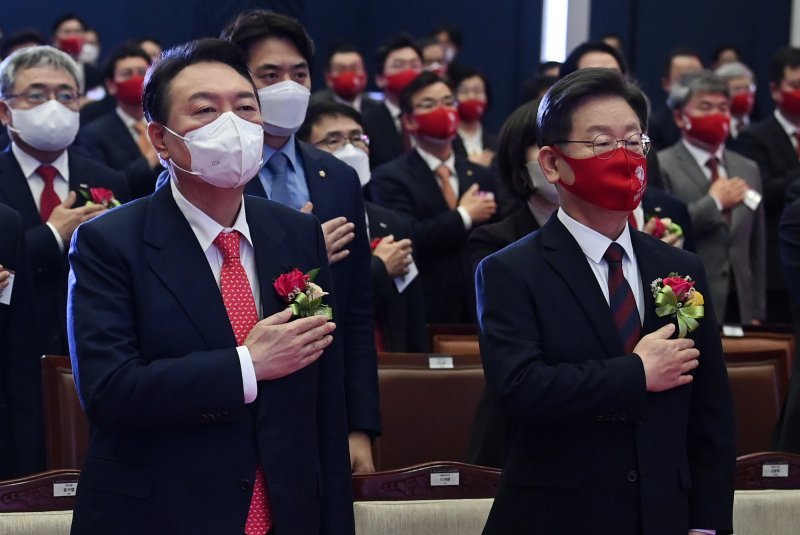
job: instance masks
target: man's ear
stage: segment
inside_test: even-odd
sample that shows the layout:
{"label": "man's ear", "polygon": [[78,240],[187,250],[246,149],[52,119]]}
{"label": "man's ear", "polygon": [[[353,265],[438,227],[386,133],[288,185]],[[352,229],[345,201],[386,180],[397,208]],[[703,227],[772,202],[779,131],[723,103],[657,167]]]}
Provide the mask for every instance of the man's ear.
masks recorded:
{"label": "man's ear", "polygon": [[418,124],[413,114],[403,113],[401,115],[402,128],[408,132],[416,132],[418,128]]}
{"label": "man's ear", "polygon": [[561,173],[557,166],[558,154],[549,146],[543,146],[539,151],[537,159],[545,177],[550,184],[555,184],[561,180]]}
{"label": "man's ear", "polygon": [[104,82],[105,87],[109,95],[114,96],[117,94],[117,84],[111,79],[105,79]]}
{"label": "man's ear", "polygon": [[686,119],[684,114],[682,110],[678,109],[672,112],[673,116],[673,120],[680,130],[684,130],[686,126]]}
{"label": "man's ear", "polygon": [[386,77],[384,75],[380,74],[376,74],[374,78],[375,78],[376,85],[380,88],[385,90],[387,83]]}
{"label": "man's ear", "polygon": [[170,159],[169,151],[165,142],[165,137],[167,132],[163,126],[155,122],[151,122],[148,124],[147,131],[148,135],[151,142],[156,151],[163,160],[166,161]]}
{"label": "man's ear", "polygon": [[0,122],[3,126],[7,126],[11,121],[11,112],[9,107],[7,103],[3,101],[0,101]]}

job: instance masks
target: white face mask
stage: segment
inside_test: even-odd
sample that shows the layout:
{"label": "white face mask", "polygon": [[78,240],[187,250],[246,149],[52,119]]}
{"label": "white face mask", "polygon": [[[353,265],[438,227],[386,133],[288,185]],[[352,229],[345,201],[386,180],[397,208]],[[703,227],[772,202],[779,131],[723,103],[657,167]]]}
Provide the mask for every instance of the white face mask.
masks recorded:
{"label": "white face mask", "polygon": [[51,151],[61,150],[72,144],[78,132],[79,126],[79,113],[70,109],[56,101],[51,99],[47,102],[30,109],[14,109],[9,106],[13,123],[9,128],[18,135],[24,142],[38,150]]}
{"label": "white face mask", "polygon": [[211,185],[222,188],[236,188],[249,182],[258,172],[262,164],[263,140],[263,131],[260,125],[244,120],[231,111],[222,114],[214,121],[198,129],[188,132],[185,136],[181,136],[165,126],[166,130],[184,141],[191,156],[192,170],[185,170],[170,159],[171,164],[184,172],[198,176]]}
{"label": "white face mask", "polygon": [[78,56],[78,60],[80,63],[93,65],[98,61],[100,51],[98,46],[94,44],[90,43],[84,43]]}
{"label": "white face mask", "polygon": [[333,153],[333,155],[355,169],[358,175],[362,188],[369,182],[371,177],[368,154],[362,149],[356,147],[351,143],[346,143],[345,146]]}
{"label": "white face mask", "polygon": [[282,136],[288,136],[295,133],[300,127],[305,119],[307,109],[310,96],[310,89],[293,81],[288,80],[259,89],[258,93],[264,125],[264,131],[271,135]]}
{"label": "white face mask", "polygon": [[558,205],[559,201],[556,186],[547,181],[542,171],[538,161],[531,161],[526,163],[526,165],[533,189],[535,193],[551,203]]}

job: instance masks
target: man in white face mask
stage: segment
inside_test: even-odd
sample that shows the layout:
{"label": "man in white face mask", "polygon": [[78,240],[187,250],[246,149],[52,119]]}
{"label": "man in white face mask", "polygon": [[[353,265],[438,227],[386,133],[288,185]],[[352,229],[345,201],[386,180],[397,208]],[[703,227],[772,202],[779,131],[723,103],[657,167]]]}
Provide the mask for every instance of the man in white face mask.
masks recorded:
{"label": "man in white face mask", "polygon": [[124,175],[74,153],[70,148],[78,131],[80,86],[77,64],[66,54],[47,45],[18,50],[0,64],[0,119],[12,141],[11,146],[0,154],[0,201],[19,211],[25,228],[29,255],[35,278],[37,301],[37,317],[44,331],[42,352],[56,354],[67,354],[66,335],[64,328],[67,265],[66,250],[76,226],[104,212],[105,208],[101,203],[85,203],[90,188],[106,188],[121,202],[128,200],[128,190]]}
{"label": "man in white face mask", "polygon": [[[396,352],[428,352],[422,289],[414,271],[412,252],[411,226],[399,213],[366,200],[365,205],[369,239],[372,252],[370,272],[375,306],[376,324],[376,342],[380,344],[377,350]],[[368,190],[370,177],[369,160],[369,139],[364,134],[360,114],[350,106],[335,102],[326,102],[310,106],[306,120],[298,133],[298,138],[332,154],[352,167],[357,171],[363,189]]]}
{"label": "man in white face mask", "polygon": [[70,345],[78,391],[92,428],[92,439],[73,519],[72,534],[154,532],[332,534],[350,535],[354,532],[347,447],[342,347],[331,335],[336,326],[322,315],[296,319],[272,284],[294,267],[306,273],[319,267],[315,281],[326,293],[324,300],[339,314],[319,222],[313,217],[243,193],[245,185],[258,171],[262,158],[262,120],[257,96],[242,55],[235,45],[216,39],[203,39],[171,49],[148,72],[142,99],[150,138],[171,177],[151,195],[79,228],[71,248]]}
{"label": "man in white face mask", "polygon": [[263,116],[264,136],[264,167],[245,189],[247,194],[264,197],[296,209],[312,212],[321,222],[336,291],[347,296],[336,314],[342,329],[337,333],[343,340],[347,362],[345,384],[347,394],[352,468],[356,472],[374,471],[370,438],[380,433],[380,422],[371,288],[362,282],[368,280],[370,257],[360,182],[353,169],[325,152],[296,139],[295,133],[303,123],[310,95],[310,67],[313,62],[314,44],[298,20],[277,13],[257,9],[242,13],[224,29],[222,36],[236,45],[246,54],[248,67],[257,88]]}

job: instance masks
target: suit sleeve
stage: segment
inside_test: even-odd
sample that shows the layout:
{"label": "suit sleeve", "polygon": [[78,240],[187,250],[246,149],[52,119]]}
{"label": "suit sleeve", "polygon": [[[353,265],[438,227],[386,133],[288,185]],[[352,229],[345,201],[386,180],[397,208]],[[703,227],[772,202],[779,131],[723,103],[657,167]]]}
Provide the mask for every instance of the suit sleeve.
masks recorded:
{"label": "suit sleeve", "polygon": [[34,273],[40,274],[48,272],[63,270],[64,254],[60,249],[52,230],[47,224],[40,224],[26,230],[25,235],[31,267]]}
{"label": "suit sleeve", "polygon": [[[131,266],[126,263],[112,237],[102,234],[94,224],[81,225],[74,235],[69,256],[71,267],[69,279],[67,329],[76,385],[83,408],[94,425],[117,429],[140,429],[187,425],[217,425],[245,415],[243,387],[238,355],[234,347],[152,360],[138,350],[135,305],[136,297],[133,292]],[[206,417],[211,413],[218,417],[212,419]]]}

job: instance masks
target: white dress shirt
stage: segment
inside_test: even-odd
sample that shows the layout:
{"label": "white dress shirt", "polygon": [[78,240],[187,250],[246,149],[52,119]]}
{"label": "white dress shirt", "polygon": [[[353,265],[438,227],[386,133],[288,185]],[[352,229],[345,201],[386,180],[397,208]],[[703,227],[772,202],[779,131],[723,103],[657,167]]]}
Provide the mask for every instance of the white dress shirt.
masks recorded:
{"label": "white dress shirt", "polygon": [[401,111],[399,107],[395,105],[386,98],[385,98],[383,102],[390,114],[395,124],[396,129],[398,133],[402,133],[402,123],[400,118],[401,114]]}
{"label": "white dress shirt", "polygon": [[468,155],[481,154],[484,150],[482,134],[483,134],[483,127],[479,122],[478,127],[474,133],[469,133],[460,128],[458,129],[458,133],[464,145],[466,151]]}
{"label": "white dress shirt", "polygon": [[[128,114],[118,106],[115,111],[124,124],[134,140],[138,144],[139,135],[135,129],[133,125],[141,121],[139,121]],[[142,122],[146,125],[143,119]]]}
{"label": "white dress shirt", "polygon": [[[427,152],[418,146],[415,149],[434,174],[438,185],[441,187],[441,179],[436,175],[436,171],[441,164],[449,169],[450,173],[449,183],[456,196],[457,203],[459,198],[459,182],[455,167],[455,158],[453,150],[449,157],[444,161],[433,155]],[[461,217],[466,230],[470,230],[473,222],[466,208],[458,206],[457,210]]]}
{"label": "white dress shirt", "polygon": [[[686,141],[686,139],[680,139],[682,143],[696,162],[707,179],[710,183],[712,176],[711,168],[707,166],[707,162],[713,157],[717,158],[718,162],[718,174],[721,179],[727,179],[728,175],[723,164],[724,148],[723,143],[713,154]],[[719,199],[715,195],[708,193],[714,201],[717,208],[720,212],[724,209]]]}
{"label": "white dress shirt", "polygon": [[[40,165],[52,165],[59,172],[54,181],[54,189],[59,198],[63,202],[69,194],[69,176],[68,153],[65,149],[51,164],[44,164],[25,152],[12,142],[11,146],[12,152],[18,163],[26,179],[38,211],[41,212],[40,202],[44,186],[44,181],[37,171]],[[65,243],[55,226],[47,221],[46,225],[51,229],[61,253],[65,250]]]}
{"label": "white dress shirt", "polygon": [[[241,208],[233,226],[229,228],[223,226],[218,223],[184,197],[179,190],[173,177],[170,182],[172,195],[179,209],[186,219],[195,235],[205,255],[218,287],[220,286],[221,271],[224,258],[222,252],[212,243],[220,232],[238,231],[244,239],[240,240],[240,260],[246,272],[257,308],[260,308],[260,293],[253,246],[246,218],[244,199],[242,201]],[[245,403],[250,403],[256,399],[257,393],[257,385],[253,363],[248,348],[244,346],[237,346],[237,350],[242,376]],[[258,317],[262,318],[262,312],[258,309]]]}

